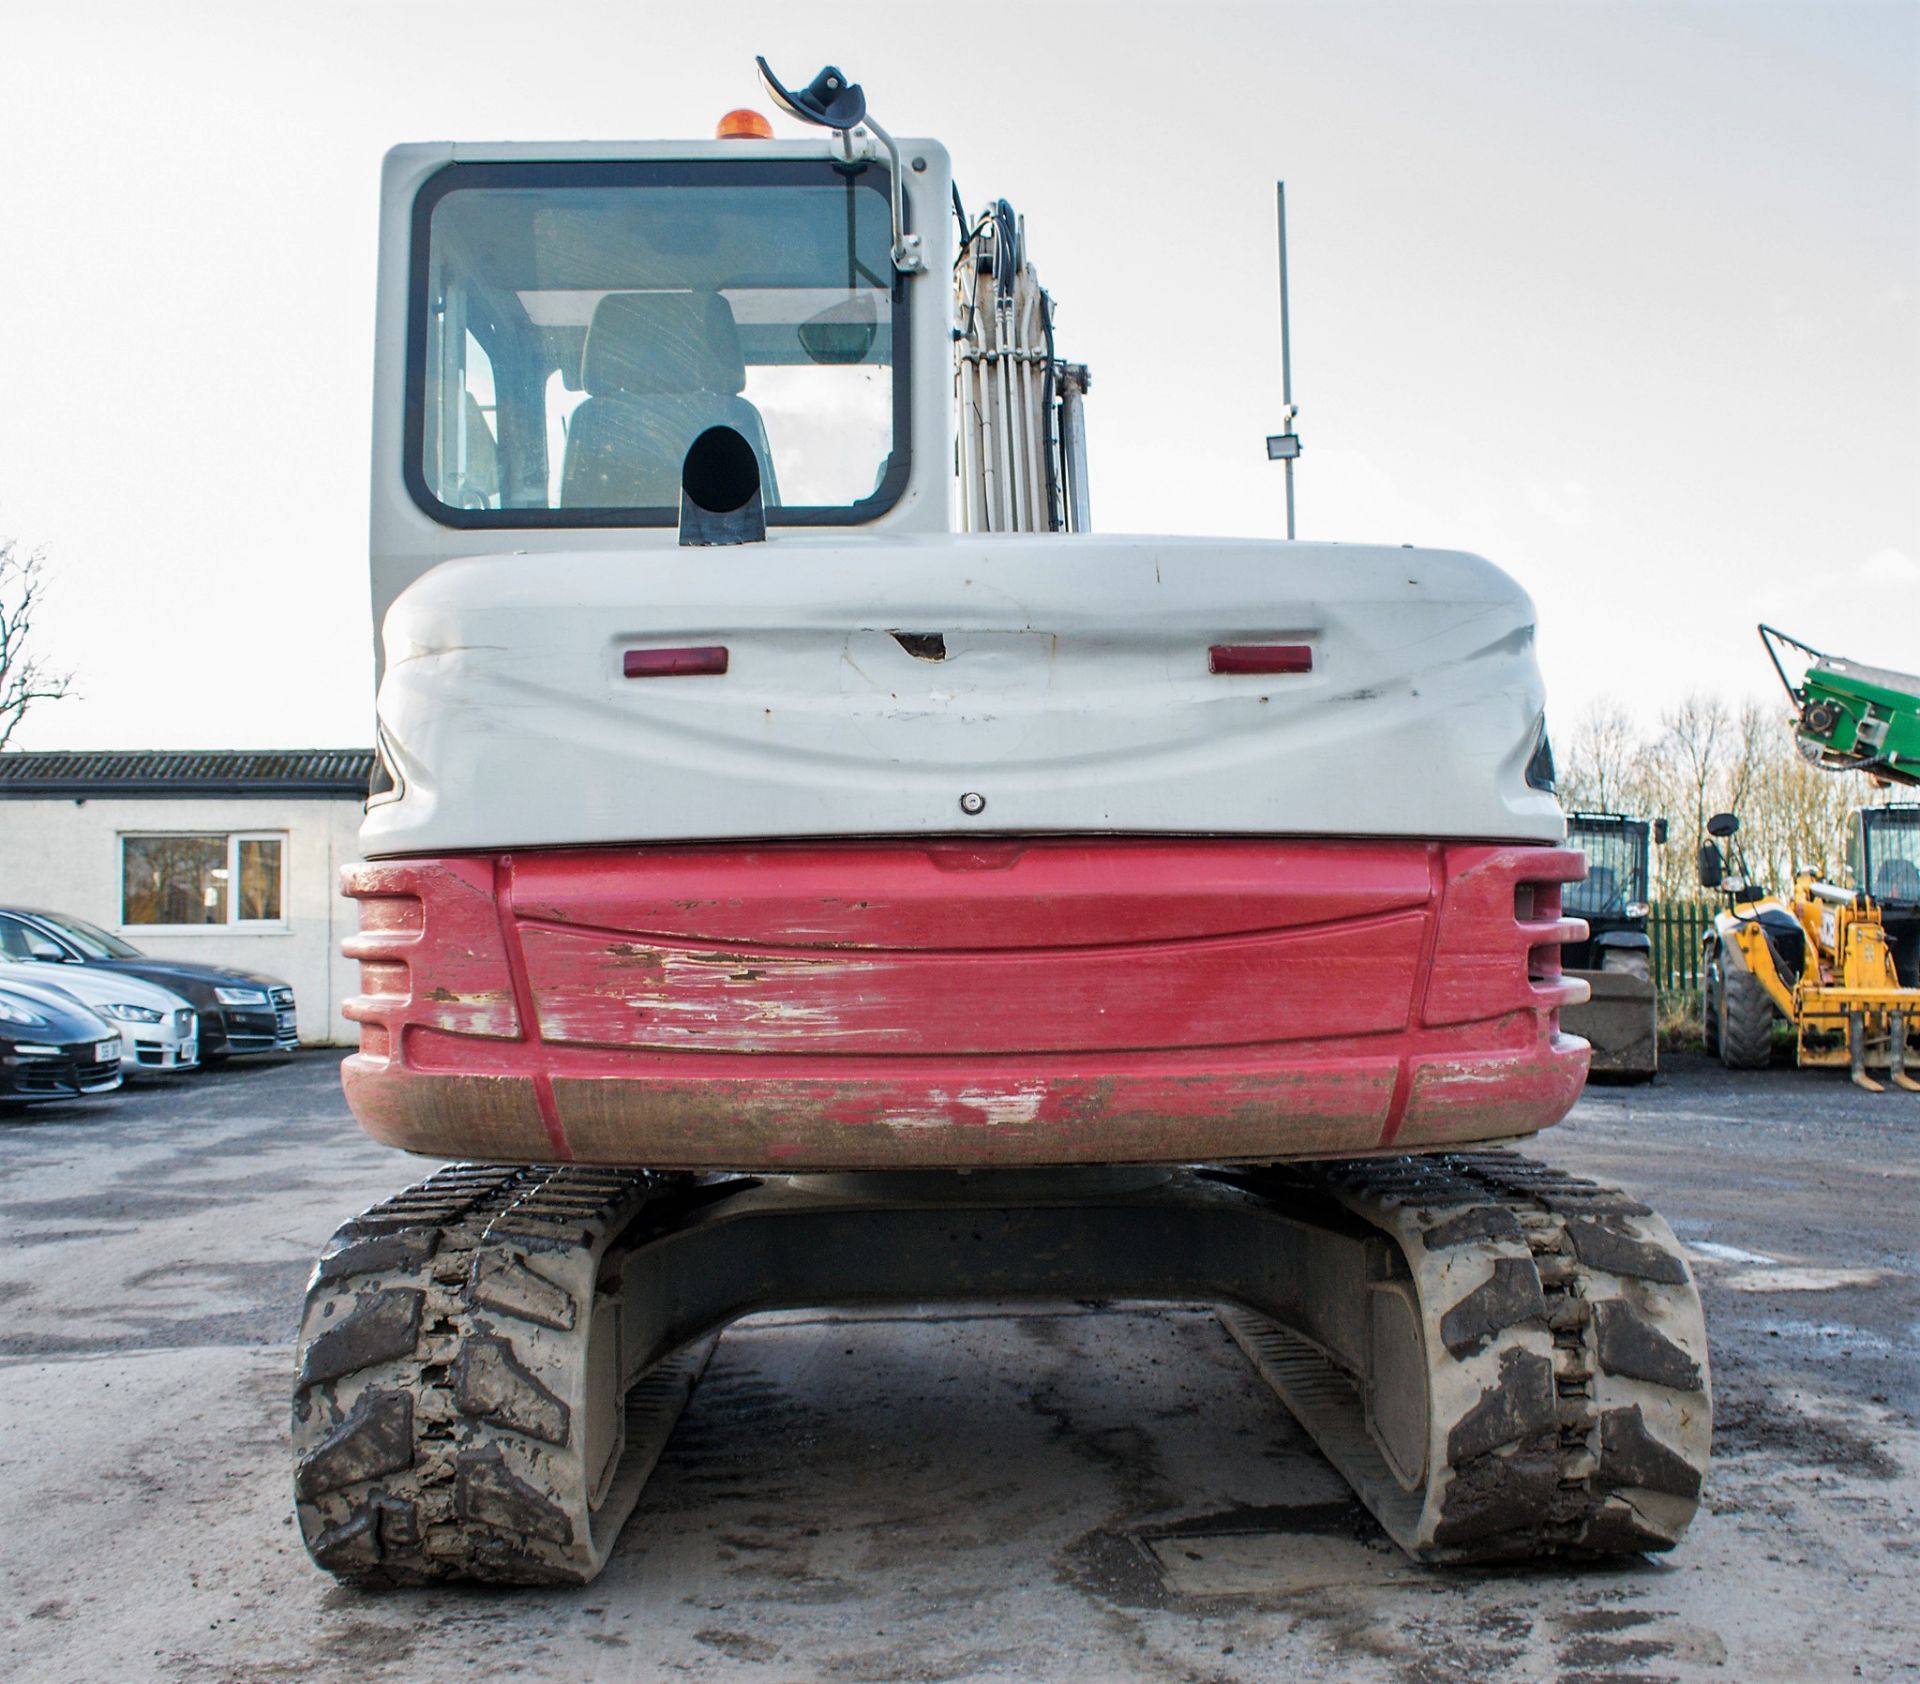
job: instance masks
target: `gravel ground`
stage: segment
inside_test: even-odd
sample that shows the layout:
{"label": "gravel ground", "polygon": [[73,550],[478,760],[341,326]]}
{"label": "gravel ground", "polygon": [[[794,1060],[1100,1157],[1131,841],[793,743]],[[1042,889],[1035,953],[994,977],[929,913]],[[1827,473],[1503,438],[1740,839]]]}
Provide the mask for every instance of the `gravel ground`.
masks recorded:
{"label": "gravel ground", "polygon": [[1652,1088],[1595,1089],[1536,1152],[1645,1195],[1696,1251],[1714,1345],[1717,1442],[1708,1506],[1673,1556],[1596,1571],[1445,1574],[1413,1569],[1385,1542],[1201,1308],[1061,1306],[757,1317],[727,1333],[606,1575],[584,1591],[353,1593],[310,1568],[291,1524],[286,1421],[293,1327],[310,1260],[339,1220],[426,1171],[367,1142],[345,1114],[330,1055],[313,1054],[0,1119],[0,1676],[25,1680],[301,1681],[430,1679],[1030,1679],[1472,1681],[1826,1680],[1920,1675],[1920,1615],[1910,1595],[1920,1548],[1920,1100],[1861,1095],[1830,1073],[1734,1075],[1681,1056]]}

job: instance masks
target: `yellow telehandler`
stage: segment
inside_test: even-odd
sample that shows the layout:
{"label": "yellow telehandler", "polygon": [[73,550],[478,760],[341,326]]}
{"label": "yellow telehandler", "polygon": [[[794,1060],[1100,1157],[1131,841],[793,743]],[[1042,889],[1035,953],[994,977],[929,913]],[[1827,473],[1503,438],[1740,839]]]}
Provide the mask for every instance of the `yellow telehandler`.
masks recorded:
{"label": "yellow telehandler", "polygon": [[[1699,849],[1698,876],[1702,887],[1724,891],[1729,904],[1703,935],[1704,1027],[1706,1046],[1730,1068],[1763,1068],[1770,1061],[1772,1020],[1776,1011],[1795,1027],[1798,1063],[1803,1067],[1847,1065],[1854,1083],[1870,1091],[1885,1091],[1868,1069],[1884,1067],[1894,1085],[1920,1092],[1920,1082],[1908,1073],[1908,1044],[1920,1039],[1920,978],[1902,976],[1878,898],[1863,887],[1850,890],[1802,872],[1788,897],[1776,897],[1745,878],[1728,883],[1727,862],[1716,839]],[[1709,819],[1708,832],[1714,839],[1731,838],[1740,828],[1737,816],[1726,812]]]}

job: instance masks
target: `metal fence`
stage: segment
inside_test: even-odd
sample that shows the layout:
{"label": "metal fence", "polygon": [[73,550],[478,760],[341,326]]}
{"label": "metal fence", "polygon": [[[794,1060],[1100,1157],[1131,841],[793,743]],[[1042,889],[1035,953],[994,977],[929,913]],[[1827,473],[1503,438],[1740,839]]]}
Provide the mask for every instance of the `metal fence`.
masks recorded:
{"label": "metal fence", "polygon": [[1652,949],[1652,974],[1659,991],[1694,990],[1700,986],[1701,937],[1721,906],[1718,901],[1697,899],[1652,903],[1649,909],[1648,928]]}

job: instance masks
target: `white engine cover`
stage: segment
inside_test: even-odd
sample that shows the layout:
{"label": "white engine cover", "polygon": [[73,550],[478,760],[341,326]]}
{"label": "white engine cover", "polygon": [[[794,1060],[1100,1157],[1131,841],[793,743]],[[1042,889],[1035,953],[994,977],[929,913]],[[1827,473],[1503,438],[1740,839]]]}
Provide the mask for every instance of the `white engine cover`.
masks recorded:
{"label": "white engine cover", "polygon": [[[387,614],[379,723],[400,789],[370,808],[362,834],[367,855],[692,839],[1035,833],[1205,833],[1561,840],[1565,829],[1553,797],[1524,781],[1544,709],[1529,597],[1479,557],[1441,550],[1187,538],[779,535],[758,545],[492,555],[442,562],[407,588]],[[1208,671],[1211,644],[1310,644],[1311,673],[1226,677]],[[726,645],[730,669],[721,676],[623,677],[627,649]],[[892,633],[942,635],[945,659],[911,655]]]}

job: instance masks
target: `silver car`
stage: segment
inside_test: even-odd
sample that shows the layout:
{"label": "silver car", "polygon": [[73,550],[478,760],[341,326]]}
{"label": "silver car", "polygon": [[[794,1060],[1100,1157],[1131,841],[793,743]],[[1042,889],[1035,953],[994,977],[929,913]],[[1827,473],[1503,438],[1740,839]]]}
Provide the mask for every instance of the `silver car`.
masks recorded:
{"label": "silver car", "polygon": [[183,997],[141,978],[76,964],[61,967],[53,975],[54,967],[0,952],[0,987],[21,984],[64,992],[120,1033],[122,1074],[181,1071],[195,1068],[200,1061],[198,1013]]}

